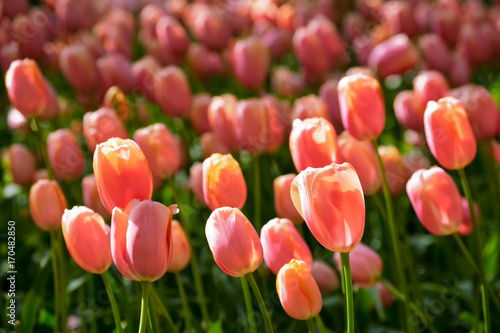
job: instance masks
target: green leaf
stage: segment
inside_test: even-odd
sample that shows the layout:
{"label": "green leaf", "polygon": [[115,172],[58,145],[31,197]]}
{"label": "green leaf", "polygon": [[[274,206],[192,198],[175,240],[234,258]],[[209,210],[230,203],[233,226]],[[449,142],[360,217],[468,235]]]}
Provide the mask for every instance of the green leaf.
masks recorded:
{"label": "green leaf", "polygon": [[49,274],[50,270],[50,265],[41,266],[41,273],[39,279],[35,279],[34,283],[32,287],[26,295],[23,300],[20,317],[23,328],[23,332],[29,333],[34,331],[34,329],[40,308],[45,295],[47,278]]}
{"label": "green leaf", "polygon": [[215,322],[212,323],[208,329],[208,333],[223,333],[222,324],[222,319],[220,319]]}
{"label": "green leaf", "polygon": [[370,321],[371,313],[371,309],[374,303],[372,298],[370,294],[367,290],[363,288],[359,288],[357,292],[355,293],[354,308],[356,312],[355,316],[356,320],[356,324],[359,329],[359,332],[368,332],[369,327],[371,320]]}

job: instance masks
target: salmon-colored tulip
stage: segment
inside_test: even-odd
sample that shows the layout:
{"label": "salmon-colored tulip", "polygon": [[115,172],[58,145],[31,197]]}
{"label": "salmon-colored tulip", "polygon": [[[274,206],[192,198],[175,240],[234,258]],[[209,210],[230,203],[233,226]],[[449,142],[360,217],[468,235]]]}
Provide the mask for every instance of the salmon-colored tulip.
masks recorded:
{"label": "salmon-colored tulip", "polygon": [[194,162],[190,169],[190,187],[194,194],[197,200],[201,203],[205,204],[203,192],[203,163],[199,162]]}
{"label": "salmon-colored tulip", "polygon": [[289,143],[293,161],[296,168],[299,172],[304,170],[308,167],[322,167],[330,164],[334,162],[339,162],[341,158],[339,152],[336,134],[334,129],[330,122],[323,118],[308,118],[303,121],[299,119],[294,120]]}
{"label": "salmon-colored tulip", "polygon": [[333,268],[327,263],[323,261],[319,260],[314,260],[310,271],[317,284],[321,292],[327,293],[334,290],[338,288],[339,284],[339,278],[337,274]]}
{"label": "salmon-colored tulip", "polygon": [[470,82],[470,78],[472,70],[471,66],[465,57],[462,52],[455,52],[451,54],[450,63],[448,74],[452,83],[457,86]]}
{"label": "salmon-colored tulip", "polygon": [[180,147],[175,137],[170,132],[164,124],[158,123],[137,130],[134,134],[134,140],[141,148],[148,162],[153,177],[160,179],[166,178],[174,174],[180,167],[181,158]]}
{"label": "salmon-colored tulip", "polygon": [[110,213],[106,209],[103,204],[99,195],[97,185],[94,174],[90,174],[82,178],[82,192],[83,202],[85,206],[91,209],[100,215],[104,218],[110,217]]}
{"label": "salmon-colored tulip", "polygon": [[111,230],[111,248],[113,260],[119,271],[128,279],[138,281],[155,281],[162,277],[167,271],[172,254],[172,215],[178,212],[176,205],[166,206],[157,202],[147,200],[141,201],[132,199],[125,209],[117,207],[113,210]]}
{"label": "salmon-colored tulip", "polygon": [[[462,223],[458,229],[458,233],[462,236],[466,236],[471,234],[474,230],[474,226],[471,218],[469,206],[468,201],[465,197],[462,197],[461,201],[462,207],[463,219]],[[479,208],[475,202],[474,204],[474,211],[476,218],[479,218]]]}
{"label": "salmon-colored tulip", "polygon": [[228,149],[233,150],[237,148],[238,144],[236,133],[236,112],[237,100],[235,96],[230,94],[225,94],[223,95],[213,97],[208,108],[208,117],[211,129],[219,139]]}
{"label": "salmon-colored tulip", "polygon": [[405,189],[405,185],[407,180],[408,172],[403,162],[402,157],[399,151],[395,146],[391,145],[385,146],[379,146],[378,151],[382,160],[386,175],[389,188],[389,191],[392,196],[396,196],[400,194]]}
{"label": "salmon-colored tulip", "polygon": [[304,120],[308,118],[320,117],[328,119],[328,113],[327,106],[317,95],[311,94],[306,96],[298,98],[294,101],[292,113],[292,119],[299,119]]}
{"label": "salmon-colored tulip", "polygon": [[208,206],[211,210],[225,206],[234,207],[241,209],[245,203],[247,195],[247,187],[240,167],[237,161],[229,154],[225,155],[218,154],[214,154],[203,161],[203,190],[205,201]]}
{"label": "salmon-colored tulip", "polygon": [[157,83],[155,80],[155,73],[159,70],[160,66],[158,60],[154,57],[150,55],[146,55],[146,56],[136,61],[132,66],[132,72],[135,79],[136,89],[147,97],[150,101],[154,101],[155,97],[154,89]]}
{"label": "salmon-colored tulip", "polygon": [[99,214],[88,208],[83,206],[75,206],[70,210],[66,209],[62,218],[62,230],[66,245],[69,252],[78,265],[88,272],[96,274],[101,274],[108,270],[112,262],[110,242],[110,228]]}
{"label": "salmon-colored tulip", "polygon": [[322,308],[322,297],[319,288],[310,272],[309,267],[305,262],[293,259],[279,270],[276,281],[276,287],[280,301],[286,313],[292,318],[300,320],[305,320],[318,315]]}
{"label": "salmon-colored tulip", "polygon": [[434,69],[444,73],[448,70],[451,63],[450,60],[450,52],[447,45],[445,43],[438,35],[434,34],[426,34],[420,38],[419,45],[426,63],[426,67],[430,69]]}
{"label": "salmon-colored tulip", "polygon": [[83,133],[87,146],[92,153],[94,152],[97,145],[108,140],[109,139],[115,137],[123,139],[127,139],[129,137],[127,131],[115,112],[111,109],[107,108],[101,108],[96,111],[86,113],[83,118]]}
{"label": "salmon-colored tulip", "polygon": [[385,113],[384,102],[379,82],[373,77],[362,74],[352,74],[341,79],[338,85],[338,95],[342,121],[345,129],[355,138],[359,140],[371,140],[375,139],[381,134],[385,124]]}
{"label": "salmon-colored tulip", "polygon": [[111,53],[103,56],[97,60],[96,65],[98,69],[101,81],[102,92],[106,91],[113,86],[117,86],[125,93],[130,93],[135,86],[135,78],[132,72],[132,66],[130,61],[127,57],[120,53]]}
{"label": "salmon-colored tulip", "polygon": [[463,220],[461,197],[457,187],[452,178],[441,168],[435,166],[427,170],[422,169],[415,172],[409,180],[406,186],[406,190],[414,210],[420,221],[427,230],[435,235],[442,236],[448,235],[457,232]]}
{"label": "salmon-colored tulip", "polygon": [[32,184],[34,175],[36,170],[36,160],[34,155],[30,151],[27,147],[22,144],[12,144],[9,148],[9,153],[10,169],[14,182],[19,185],[24,186]]}
{"label": "salmon-colored tulip", "polygon": [[424,116],[424,123],[426,139],[430,150],[438,162],[444,167],[448,169],[459,169],[464,167],[471,163],[477,153],[476,140],[468,119],[467,114],[462,104],[456,99],[452,97],[445,97],[436,102],[432,101],[428,103]]}
{"label": "salmon-colored tulip", "polygon": [[414,92],[410,90],[399,92],[395,98],[393,106],[396,118],[401,125],[409,129],[417,131],[423,131],[423,121],[424,107],[421,105]]}
{"label": "salmon-colored tulip", "polygon": [[348,252],[355,248],[360,241],[364,232],[365,216],[365,206],[363,192],[359,178],[353,167],[349,163],[333,164],[322,168],[309,168],[299,174],[294,180],[291,187],[291,195],[294,205],[305,221],[314,237],[327,249],[338,252]]}
{"label": "salmon-colored tulip", "polygon": [[[349,259],[351,271],[352,282],[364,287],[370,287],[376,284],[377,280],[382,275],[383,263],[381,258],[374,250],[362,243],[360,243],[349,253]],[[340,253],[334,253],[334,260],[340,271],[341,268]]]}
{"label": "salmon-colored tulip", "polygon": [[244,86],[250,89],[256,89],[262,86],[266,78],[270,60],[270,54],[269,50],[258,37],[247,37],[249,38],[237,41],[233,48],[232,47],[231,60],[232,68],[235,75]]}
{"label": "salmon-colored tulip", "polygon": [[99,194],[104,205],[110,213],[116,207],[124,209],[132,199],[145,200],[150,200],[152,196],[152,175],[147,161],[143,153],[138,144],[129,139],[123,140],[119,138],[112,138],[105,142],[98,145],[94,154],[93,167]]}
{"label": "salmon-colored tulip", "polygon": [[62,191],[57,182],[44,179],[42,179],[33,184],[30,190],[29,197],[29,206],[31,215],[36,225],[43,230],[54,230],[61,226],[61,218],[67,206],[67,201]]}
{"label": "salmon-colored tulip", "polygon": [[327,107],[328,114],[328,118],[332,124],[337,129],[343,128],[342,121],[340,113],[340,109],[338,97],[338,93],[337,89],[339,80],[337,79],[330,79],[321,86],[319,94],[323,102]]}
{"label": "salmon-colored tulip", "polygon": [[279,66],[273,73],[271,78],[271,82],[273,91],[283,96],[288,97],[296,97],[300,95],[304,89],[306,84],[302,75],[294,72],[288,68],[284,66]]}
{"label": "salmon-colored tulip", "polygon": [[414,78],[413,83],[413,90],[418,103],[424,111],[426,106],[429,101],[435,101],[448,95],[449,93],[449,87],[444,76],[439,72],[431,70],[429,71],[422,71]]}
{"label": "salmon-colored tulip", "polygon": [[75,89],[84,92],[88,92],[94,90],[99,87],[100,81],[99,74],[97,69],[96,62],[87,46],[80,44],[75,45],[71,45],[64,48],[61,53],[59,59],[59,67],[66,78]]}
{"label": "salmon-colored tulip", "polygon": [[198,134],[202,134],[211,130],[211,129],[208,117],[208,108],[212,99],[209,93],[201,93],[193,96],[193,100],[189,116],[191,123]]}
{"label": "salmon-colored tulip", "polygon": [[158,20],[156,24],[156,35],[161,46],[165,52],[170,53],[170,52],[177,53],[182,53],[186,52],[189,46],[190,41],[186,31],[179,21],[173,17],[165,15]]}
{"label": "salmon-colored tulip", "polygon": [[200,136],[201,146],[204,158],[209,158],[212,154],[219,153],[224,155],[229,153],[229,149],[221,142],[214,132],[206,132]]}
{"label": "salmon-colored tulip", "polygon": [[251,223],[238,208],[222,207],[213,211],[208,220],[205,229],[206,237],[216,263],[223,272],[234,277],[241,277],[256,270],[261,265],[263,258],[263,249],[257,233]]}
{"label": "salmon-colored tulip", "polygon": [[167,271],[170,272],[179,272],[186,268],[189,263],[191,254],[191,247],[188,241],[185,231],[177,220],[172,220],[172,252],[171,259]]}
{"label": "salmon-colored tulip", "polygon": [[291,183],[296,176],[296,174],[288,174],[276,177],[273,182],[274,198],[274,203],[276,212],[279,217],[289,219],[295,223],[303,221],[301,216],[296,209],[292,201],[290,194]]}
{"label": "salmon-colored tulip", "polygon": [[81,176],[84,170],[84,160],[83,153],[73,133],[68,129],[59,129],[49,134],[47,138],[48,157],[55,176],[59,179],[66,180],[73,179]]}
{"label": "salmon-colored tulip", "polygon": [[264,253],[264,260],[266,264],[274,274],[278,274],[280,268],[292,259],[304,261],[310,270],[312,263],[312,255],[308,246],[304,240],[300,235],[291,221],[285,218],[275,218],[266,223],[262,228],[260,233],[260,237]]}
{"label": "salmon-colored tulip", "polygon": [[416,66],[418,62],[418,55],[417,51],[406,34],[398,34],[380,43],[373,48],[369,54],[368,59],[368,65],[376,70],[383,78],[391,75],[401,75]]}
{"label": "salmon-colored tulip", "polygon": [[182,117],[188,115],[191,107],[192,99],[192,95],[190,86],[186,76],[182,70],[175,66],[168,66],[168,67],[161,69],[156,73],[155,80],[156,84],[154,89],[155,93],[155,100],[161,108],[164,113],[172,117]]}

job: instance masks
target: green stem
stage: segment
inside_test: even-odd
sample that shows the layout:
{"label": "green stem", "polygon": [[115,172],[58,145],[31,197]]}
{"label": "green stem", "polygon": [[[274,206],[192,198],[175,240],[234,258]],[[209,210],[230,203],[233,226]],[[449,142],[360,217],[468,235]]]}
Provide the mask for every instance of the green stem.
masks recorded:
{"label": "green stem", "polygon": [[[87,293],[92,296],[96,296],[94,281],[94,274],[93,274],[89,272],[87,274]],[[88,306],[91,310],[95,312],[96,310],[95,297],[89,297],[88,300]],[[96,320],[91,320],[90,323],[90,332],[94,333],[98,332],[97,328],[97,324]]]}
{"label": "green stem", "polygon": [[262,196],[261,189],[260,170],[259,161],[259,157],[256,153],[253,157],[254,180],[254,223],[255,229],[259,232],[261,228],[261,194]]}
{"label": "green stem", "polygon": [[143,281],[141,283],[142,294],[141,297],[141,313],[140,318],[139,333],[143,333],[146,332],[146,328],[148,324],[148,291],[150,283],[151,282]]}
{"label": "green stem", "polygon": [[346,310],[347,324],[347,333],[354,333],[354,318],[353,303],[352,282],[350,266],[349,257],[349,252],[344,253],[340,253],[341,265],[341,276],[345,289]]}
{"label": "green stem", "polygon": [[59,275],[57,261],[56,238],[56,234],[55,236],[56,231],[50,231],[51,244],[52,256],[52,264],[54,284],[54,332],[60,332],[60,325],[61,321],[60,312],[60,298],[59,293],[60,289],[59,280]]}
{"label": "green stem", "polygon": [[178,333],[178,329],[176,325],[174,323],[165,306],[158,295],[153,285],[151,285],[150,288],[151,295],[152,295],[161,312],[165,317],[168,323],[175,333]]}
{"label": "green stem", "polygon": [[40,150],[42,154],[48,175],[49,180],[50,179],[54,179],[54,175],[48,156],[45,137],[44,138],[43,130],[38,119],[38,117],[34,117],[33,120],[34,124],[36,128],[36,133],[38,137],[39,147],[40,145]]}
{"label": "green stem", "polygon": [[190,333],[192,332],[192,328],[191,326],[192,320],[192,316],[190,310],[189,305],[181,277],[180,273],[176,271],[175,275],[177,286],[181,299],[184,315],[184,319],[186,327],[186,331]]}
{"label": "green stem", "polygon": [[383,187],[383,191],[390,236],[393,253],[400,283],[402,291],[405,297],[403,303],[404,304],[405,316],[404,316],[408,332],[413,332],[413,327],[408,319],[411,317],[411,311],[408,302],[410,298],[405,273],[400,259],[401,248],[397,234],[394,219],[394,212],[391,199],[386,175],[384,166],[378,150],[378,145],[375,139],[372,143],[376,156],[381,175]]}
{"label": "green stem", "polygon": [[264,301],[261,294],[258,286],[252,273],[249,273],[245,276],[248,281],[252,289],[257,300],[263,317],[264,317],[264,321],[266,330],[267,333],[274,332],[273,330],[271,321]]}
{"label": "green stem", "polygon": [[[191,255],[190,264],[192,270],[195,287],[197,293],[198,301],[201,310],[202,316],[204,322],[208,327],[210,323],[210,319],[209,315],[203,286],[197,260],[196,251],[191,251]],[[186,215],[184,214],[183,205],[178,194],[173,177],[169,177],[168,180],[169,186],[171,187],[174,197],[175,202],[179,205],[179,212],[181,221],[184,228],[186,232],[186,236],[189,244],[192,244],[191,239],[190,232],[190,228],[189,221]]]}
{"label": "green stem", "polygon": [[243,292],[244,298],[247,314],[248,322],[250,329],[251,333],[256,333],[256,327],[254,318],[254,314],[251,300],[250,293],[248,285],[248,281],[243,277],[240,278]]}
{"label": "green stem", "polygon": [[314,333],[316,332],[313,320],[314,319],[310,318],[306,320],[308,321],[307,322],[308,332],[310,333]]}
{"label": "green stem", "polygon": [[121,321],[119,311],[114,294],[107,276],[108,272],[107,271],[101,274],[100,274],[106,289],[112,310],[116,328],[116,332],[118,333],[122,333],[123,331],[121,324]]}
{"label": "green stem", "polygon": [[485,267],[482,249],[482,244],[481,239],[480,232],[476,218],[474,208],[474,204],[472,198],[472,196],[466,175],[465,170],[462,168],[458,170],[458,171],[461,182],[461,184],[468,202],[470,214],[473,225],[473,231],[475,243],[479,265],[479,270],[480,286],[482,305],[483,312],[484,326],[485,333],[491,332],[488,296],[486,292],[485,283],[486,285],[485,271]]}
{"label": "green stem", "polygon": [[63,247],[64,241],[62,235],[62,231],[57,229],[56,234],[58,239],[57,244],[58,249],[57,253],[58,253],[59,268],[60,280],[59,278],[60,289],[61,315],[61,320],[63,327],[63,331],[67,331],[66,326],[67,328],[67,320],[66,297],[66,287],[65,276],[66,278],[65,269],[64,249]]}
{"label": "green stem", "polygon": [[317,325],[320,332],[321,333],[328,333],[328,332],[324,324],[320,315],[319,314],[315,316],[316,324]]}

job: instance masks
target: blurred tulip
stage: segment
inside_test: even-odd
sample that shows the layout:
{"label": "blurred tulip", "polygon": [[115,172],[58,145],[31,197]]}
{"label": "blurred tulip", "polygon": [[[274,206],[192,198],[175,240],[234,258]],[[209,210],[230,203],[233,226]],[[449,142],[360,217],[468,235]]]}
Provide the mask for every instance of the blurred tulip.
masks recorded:
{"label": "blurred tulip", "polygon": [[274,198],[274,204],[276,212],[279,217],[288,219],[295,223],[303,221],[301,216],[296,209],[292,201],[290,194],[291,183],[296,176],[296,174],[289,174],[276,177],[273,182]]}
{"label": "blurred tulip", "polygon": [[256,89],[261,87],[266,77],[270,60],[270,54],[268,49],[257,37],[249,37],[249,38],[237,41],[232,50],[231,59],[232,67],[235,75],[244,86],[249,89]]}
{"label": "blurred tulip", "polygon": [[321,294],[319,288],[310,271],[310,266],[300,260],[292,259],[281,268],[277,276],[276,283],[276,287],[280,301],[286,313],[294,319],[303,320],[309,319],[319,314],[322,308],[323,303]]}
{"label": "blurred tulip", "polygon": [[292,200],[297,210],[305,220],[311,232],[319,243],[331,251],[342,252],[348,252],[355,248],[360,241],[364,232],[365,216],[365,208],[363,192],[359,179],[353,167],[349,163],[338,164],[334,163],[323,168],[309,168],[299,174],[292,183],[291,190]]}
{"label": "blurred tulip", "polygon": [[346,13],[342,22],[342,30],[344,35],[348,41],[352,43],[357,37],[365,35],[366,28],[367,23],[363,16],[359,12],[355,11],[351,11]]}
{"label": "blurred tulip", "polygon": [[207,158],[216,153],[222,154],[224,155],[229,153],[228,149],[218,138],[213,132],[206,132],[200,136],[201,146],[204,158]]}
{"label": "blurred tulip", "polygon": [[468,83],[470,80],[471,73],[471,69],[470,65],[464,55],[458,52],[456,52],[451,54],[449,70],[448,74],[452,83],[457,86]]}
{"label": "blurred tulip", "polygon": [[208,108],[208,117],[211,129],[222,143],[230,150],[235,150],[238,145],[236,134],[236,110],[237,100],[235,96],[231,94],[225,94],[220,96],[214,96],[211,101]]}
{"label": "blurred tulip", "polygon": [[215,9],[215,7],[208,7],[197,10],[197,13],[192,16],[191,22],[188,23],[198,39],[209,48],[217,50],[225,47],[231,34],[230,28],[223,12]]}
{"label": "blurred tulip", "polygon": [[275,218],[266,223],[262,228],[260,234],[260,239],[262,244],[264,255],[264,261],[273,273],[277,275],[282,266],[288,263],[292,259],[302,260],[310,270],[312,263],[312,255],[308,246],[304,240],[300,235],[291,221],[285,218]]}
{"label": "blurred tulip", "polygon": [[68,129],[59,129],[49,134],[47,138],[47,147],[49,160],[54,173],[55,177],[62,180],[69,180],[81,176],[84,170],[84,158],[83,153],[73,133]]}
{"label": "blurred tulip", "polygon": [[151,101],[155,101],[155,95],[154,91],[157,83],[155,80],[155,73],[159,70],[160,66],[157,60],[152,56],[148,55],[136,61],[132,66],[132,72],[135,79],[136,88]]}
{"label": "blurred tulip", "polygon": [[17,1],[4,1],[2,2],[3,10],[6,16],[13,18],[20,14],[28,12],[29,8],[29,5],[27,0],[19,0]]}
{"label": "blurred tulip", "polygon": [[403,163],[407,171],[408,179],[415,172],[420,169],[427,169],[431,166],[429,160],[419,149],[415,149],[412,151],[402,156]]}
{"label": "blurred tulip", "polygon": [[[351,271],[352,282],[357,284],[362,287],[367,288],[375,285],[378,279],[382,275],[383,263],[381,257],[374,250],[362,243],[360,243],[349,253],[349,259]],[[334,260],[338,268],[341,269],[340,253],[334,253]]]}
{"label": "blurred tulip", "polygon": [[338,95],[341,114],[344,127],[352,136],[358,140],[371,140],[375,139],[382,133],[385,123],[385,113],[384,102],[379,82],[375,78],[362,74],[354,74],[341,79],[338,85]]}
{"label": "blurred tulip", "polygon": [[491,140],[491,143],[493,152],[493,156],[497,163],[498,164],[500,164],[500,144],[499,142],[495,140]]}
{"label": "blurred tulip", "polygon": [[125,139],[129,137],[127,132],[122,122],[118,118],[116,114],[112,109],[106,108],[101,108],[94,112],[87,112],[83,118],[83,130],[84,136],[88,149],[93,153],[97,145],[108,140],[109,139],[115,137]]}
{"label": "blurred tulip", "polygon": [[70,210],[66,209],[62,217],[62,231],[67,248],[72,257],[78,265],[88,272],[95,274],[101,274],[107,271],[112,262],[110,242],[110,228],[99,214],[88,208],[83,206],[75,206]]}
{"label": "blurred tulip", "polygon": [[182,70],[175,66],[169,66],[159,70],[156,74],[155,78],[157,83],[155,87],[155,97],[156,101],[159,105],[164,113],[172,117],[183,117],[189,114],[192,101],[192,95],[190,86],[186,76]]}
{"label": "blurred tulip", "polygon": [[422,71],[414,78],[413,83],[413,87],[414,93],[418,103],[424,109],[425,109],[429,101],[435,101],[448,95],[449,93],[449,87],[444,76],[439,72],[431,70],[432,71]]}
{"label": "blurred tulip", "polygon": [[116,207],[113,211],[111,229],[111,248],[113,260],[120,273],[128,279],[136,281],[155,281],[162,277],[166,272],[172,257],[172,215],[178,212],[176,205],[166,206],[157,202],[147,200],[141,201],[132,199],[125,208]]}
{"label": "blurred tulip", "polygon": [[60,68],[64,75],[73,87],[78,90],[84,92],[97,91],[100,83],[100,79],[95,60],[87,47],[83,45],[71,45],[64,48],[60,55],[59,62]]}
{"label": "blurred tulip", "polygon": [[203,161],[203,190],[205,201],[208,206],[211,210],[225,206],[234,207],[241,209],[245,203],[247,195],[247,187],[240,167],[237,161],[229,154],[225,155],[218,154],[214,154]]}
{"label": "blurred tulip", "polygon": [[428,34],[421,37],[419,43],[420,48],[423,54],[423,56],[426,62],[427,68],[437,70],[441,72],[446,72],[450,65],[450,53],[447,46],[443,40],[437,35],[433,34]]}
{"label": "blurred tulip", "polygon": [[408,172],[402,160],[401,155],[399,151],[396,147],[392,145],[386,146],[379,146],[378,149],[386,174],[390,194],[393,196],[397,196],[403,192],[407,180]]}
{"label": "blurred tulip", "polygon": [[208,108],[212,98],[209,93],[200,93],[193,96],[193,99],[189,116],[191,123],[198,134],[202,134],[211,130],[211,129],[208,117]]}
{"label": "blurred tulip", "polygon": [[379,296],[382,303],[382,306],[386,309],[390,307],[394,302],[395,300],[393,295],[381,282],[377,282],[376,285],[375,285],[379,293]]}
{"label": "blurred tulip", "polygon": [[223,73],[225,69],[220,55],[216,52],[209,49],[205,46],[201,44],[193,43],[189,47],[187,53],[187,57],[188,63],[191,69],[200,79],[204,79],[218,73]]}
{"label": "blurred tulip", "polygon": [[[40,59],[43,54],[43,46],[47,39],[47,32],[45,28],[45,24],[41,24],[28,16],[29,15],[18,15],[12,20],[11,31],[12,39],[18,42],[20,54],[24,57],[35,59]],[[40,12],[44,17],[40,20],[48,20],[44,11]]]}
{"label": "blurred tulip", "polygon": [[48,120],[56,118],[60,113],[60,108],[59,101],[57,93],[53,87],[50,83],[50,82],[45,79],[44,78],[44,82],[46,86],[48,100],[47,98],[47,106],[41,111],[40,116],[39,114],[41,120]]}
{"label": "blurred tulip", "polygon": [[310,270],[311,274],[316,282],[321,292],[327,293],[334,290],[338,288],[339,284],[339,278],[337,274],[333,268],[327,263],[321,260],[316,260],[312,262],[312,266]]}
{"label": "blurred tulip", "polygon": [[298,98],[294,101],[292,113],[292,119],[296,119],[305,120],[308,118],[321,117],[328,120],[328,114],[327,105],[317,96],[313,94],[309,94],[309,95]]}
{"label": "blurred tulip", "polygon": [[343,128],[341,116],[337,89],[339,81],[338,79],[330,79],[321,86],[319,91],[320,97],[323,102],[327,107],[328,118],[336,130]]}
{"label": "blurred tulip", "polygon": [[279,94],[286,97],[294,97],[299,96],[304,89],[305,83],[301,75],[293,72],[288,67],[281,66],[276,69],[272,75],[271,80],[272,86],[274,91]]}
{"label": "blurred tulip", "polygon": [[418,60],[418,56],[417,51],[406,34],[398,34],[382,42],[374,47],[369,54],[368,59],[368,65],[376,70],[383,78],[392,75],[402,75],[407,71],[414,68],[417,64]]}
{"label": "blurred tulip", "polygon": [[120,88],[116,86],[111,86],[106,92],[102,103],[102,107],[113,109],[117,114],[119,118],[123,121],[129,120],[131,111],[131,106],[128,101],[124,93],[120,89]]}
{"label": "blurred tulip", "polygon": [[435,166],[427,170],[422,169],[415,172],[408,181],[406,188],[407,193],[417,216],[425,228],[434,235],[443,236],[457,232],[463,221],[462,206],[460,194],[452,178],[441,168]]}
{"label": "blurred tulip", "polygon": [[[463,220],[461,225],[459,226],[458,230],[458,234],[462,236],[467,236],[471,234],[474,230],[474,227],[473,222],[471,218],[468,200],[464,197],[461,198],[462,210]],[[475,202],[474,204],[474,213],[477,218],[479,218],[480,212],[479,213],[479,208]]]}
{"label": "blurred tulip", "polygon": [[361,183],[363,191],[365,195],[371,195],[377,192],[381,188],[382,182],[375,152],[373,147],[370,142],[357,140],[350,135],[346,130],[338,137],[339,153],[342,158],[342,160],[351,164],[354,169],[355,169]]}
{"label": "blurred tulip", "polygon": [[84,206],[88,207],[106,219],[111,216],[104,206],[100,198],[94,174],[91,174],[83,177],[81,187],[82,185],[82,192],[83,202]]}
{"label": "blurred tulip", "polygon": [[446,97],[434,102],[428,102],[424,117],[425,134],[429,148],[436,159],[442,166],[448,169],[459,169],[464,167],[471,163],[477,153],[476,140],[468,119],[466,111],[460,101],[452,97]]}
{"label": "blurred tulip", "polygon": [[214,210],[210,216],[206,224],[205,231],[208,243],[216,263],[223,272],[234,277],[242,277],[247,274],[253,272],[261,265],[263,258],[263,249],[257,233],[251,223],[238,208],[222,207]]}
{"label": "blurred tulip", "polygon": [[41,179],[32,185],[29,194],[29,207],[32,219],[39,228],[46,231],[58,229],[61,225],[61,219],[65,210],[67,207],[67,201],[61,189],[56,181]]}
{"label": "blurred tulip", "polygon": [[457,32],[459,31],[461,23],[461,19],[458,13],[452,10],[448,10],[444,8],[439,8],[431,12],[428,18],[429,24],[430,29],[435,33],[441,37],[447,44],[451,45],[455,43],[456,41]]}
{"label": "blurred tulip", "polygon": [[203,163],[199,162],[194,162],[190,169],[190,187],[194,194],[196,198],[200,203],[205,204],[205,202],[203,192]]}
{"label": "blurred tulip", "polygon": [[403,33],[408,36],[412,37],[418,33],[418,27],[413,15],[413,10],[411,2],[397,1],[389,1],[384,4],[382,10],[382,14],[385,20],[390,27],[393,33]]}
{"label": "blurred tulip", "polygon": [[156,28],[156,35],[163,49],[175,53],[185,53],[189,46],[190,41],[188,36],[183,26],[174,18],[170,16],[163,16],[157,21]]}
{"label": "blurred tulip", "polygon": [[414,92],[410,90],[406,90],[398,93],[395,98],[393,106],[396,118],[401,125],[409,129],[417,131],[423,131],[424,127],[423,122],[423,114],[424,108],[419,102]]}
{"label": "blurred tulip", "polygon": [[7,118],[7,123],[9,128],[13,130],[26,131],[28,130],[28,125],[27,120],[23,114],[18,110],[14,108],[12,108],[8,111]]}
{"label": "blurred tulip", "polygon": [[125,93],[130,93],[135,86],[135,79],[132,70],[132,66],[129,60],[123,55],[119,53],[114,53],[105,55],[98,59],[96,63],[99,73],[102,85],[102,93],[106,92],[111,86],[118,86]]}
{"label": "blurred tulip", "polygon": [[145,200],[150,200],[152,196],[152,175],[147,161],[143,153],[138,144],[133,141],[128,139],[112,138],[105,142],[98,145],[94,153],[93,168],[99,193],[101,200],[108,212],[112,212],[115,207],[124,209],[132,199]]}
{"label": "blurred tulip", "polygon": [[10,171],[14,182],[19,185],[26,186],[32,184],[36,168],[36,160],[34,155],[27,147],[22,144],[16,143],[18,144],[12,144],[9,148],[9,161]]}
{"label": "blurred tulip", "polygon": [[325,118],[308,118],[303,121],[299,119],[294,120],[289,142],[290,150],[295,167],[299,172],[304,170],[308,167],[319,168],[341,160],[337,142],[337,137],[332,125]]}
{"label": "blurred tulip", "polygon": [[167,272],[179,272],[186,268],[189,263],[191,254],[191,247],[189,243],[185,232],[180,224],[177,220],[172,220],[172,238],[171,259],[168,266]]}

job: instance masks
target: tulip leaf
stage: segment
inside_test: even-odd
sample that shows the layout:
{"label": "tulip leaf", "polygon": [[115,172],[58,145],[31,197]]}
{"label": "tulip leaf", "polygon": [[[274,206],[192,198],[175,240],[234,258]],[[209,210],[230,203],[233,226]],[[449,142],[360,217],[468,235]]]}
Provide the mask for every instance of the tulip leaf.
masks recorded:
{"label": "tulip leaf", "polygon": [[222,323],[222,319],[220,319],[215,322],[212,323],[208,329],[208,333],[223,333]]}
{"label": "tulip leaf", "polygon": [[384,308],[382,302],[378,288],[375,286],[369,288],[365,288],[365,290],[369,293],[373,300],[376,311],[378,317],[381,321],[385,321],[386,317]]}
{"label": "tulip leaf", "polygon": [[35,280],[33,286],[25,296],[22,303],[21,313],[20,315],[22,326],[23,332],[34,332],[35,325],[38,317],[38,313],[42,304],[42,302],[45,296],[46,287],[45,287],[50,270],[50,265],[46,265],[46,261],[44,266],[42,264],[41,269],[40,278]]}

